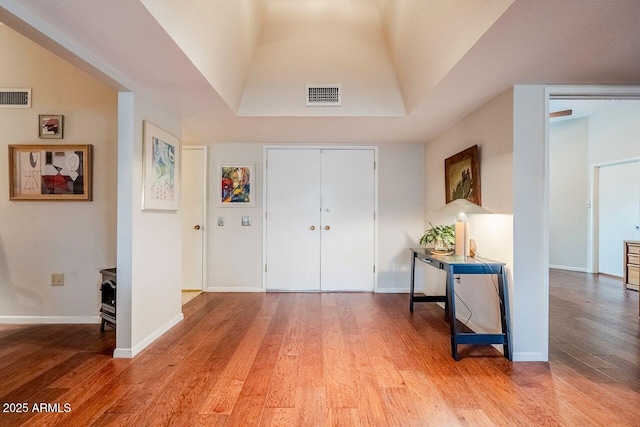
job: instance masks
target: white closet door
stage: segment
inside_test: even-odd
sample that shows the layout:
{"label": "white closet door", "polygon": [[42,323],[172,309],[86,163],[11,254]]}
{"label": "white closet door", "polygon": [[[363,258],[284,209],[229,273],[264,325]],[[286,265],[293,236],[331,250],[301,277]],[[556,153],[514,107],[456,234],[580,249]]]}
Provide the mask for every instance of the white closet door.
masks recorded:
{"label": "white closet door", "polygon": [[321,184],[322,190],[321,287],[323,291],[374,291],[374,254],[375,222],[374,217],[375,205],[374,150],[322,150],[322,175]]}
{"label": "white closet door", "polygon": [[267,149],[266,232],[266,290],[320,290],[320,150],[278,149]]}
{"label": "white closet door", "polygon": [[640,163],[635,162],[599,167],[598,199],[598,272],[623,277],[623,240],[640,240],[640,232],[636,228],[640,222]]}

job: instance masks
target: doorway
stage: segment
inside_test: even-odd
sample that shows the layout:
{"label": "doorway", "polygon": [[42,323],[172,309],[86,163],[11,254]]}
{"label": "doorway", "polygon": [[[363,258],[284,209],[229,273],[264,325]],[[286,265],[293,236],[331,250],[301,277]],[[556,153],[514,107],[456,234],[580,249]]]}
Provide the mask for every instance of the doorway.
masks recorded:
{"label": "doorway", "polygon": [[618,100],[603,96],[596,99],[586,98],[551,99],[549,105],[550,116],[549,149],[550,246],[549,263],[551,267],[564,270],[608,274],[622,277],[622,241],[638,239],[636,227],[640,213],[640,200],[638,162],[640,154],[635,139],[638,130],[637,117],[640,112],[640,103],[636,100]]}
{"label": "doorway", "polygon": [[596,273],[602,273],[618,277],[622,277],[624,273],[623,241],[628,240],[640,240],[640,232],[638,228],[640,223],[640,160],[597,166],[595,175],[597,180],[596,190],[597,208],[597,261]]}
{"label": "doorway", "polygon": [[[543,275],[530,275],[543,284],[540,288],[543,304],[540,308],[515,316],[516,318],[535,313],[538,323],[543,325],[542,333],[537,335],[542,343],[542,360],[549,360],[549,338],[554,336],[553,331],[549,331],[549,245],[554,245],[551,240],[548,214],[550,205],[549,188],[539,184],[549,183],[550,173],[550,139],[549,134],[550,126],[549,113],[566,110],[571,107],[559,107],[552,104],[555,100],[583,100],[587,101],[604,100],[633,100],[636,105],[640,97],[640,86],[546,86],[543,94],[523,91],[519,94],[522,101],[526,99],[527,107],[543,107],[544,116],[525,116],[532,112],[516,102],[516,115],[514,122],[522,120],[532,125],[527,131],[528,135],[543,136],[545,140],[544,146],[533,154],[541,161],[543,168],[535,167],[527,172],[531,173],[534,170],[542,175],[544,179],[539,179],[534,192],[543,199],[543,213],[532,215],[541,221],[537,225],[535,236],[541,237],[530,246],[524,245],[528,249],[541,248],[542,257],[537,260],[536,266],[542,266]],[[620,153],[615,150],[620,141],[617,133],[622,130],[612,125],[612,131],[608,135],[609,141],[599,153],[610,157],[599,161],[601,163],[618,159],[638,156],[637,145],[631,144],[627,146],[632,152]],[[587,272],[594,273],[597,262],[593,260],[596,250],[594,233],[589,232]],[[585,206],[589,211],[589,231],[597,226],[592,214],[596,209],[596,202],[591,191],[587,196]],[[523,163],[531,162],[531,155],[527,158],[522,158],[516,163],[521,167]],[[518,134],[518,145],[522,146],[527,137]],[[590,164],[598,162],[589,157]],[[524,282],[523,287],[530,284]],[[580,203],[579,198],[575,203]],[[593,177],[589,181],[593,183]]]}
{"label": "doorway", "polygon": [[269,291],[350,291],[372,292],[375,288],[376,161],[376,148],[266,148],[265,159],[265,288]]}
{"label": "doorway", "polygon": [[183,168],[182,179],[182,199],[181,203],[182,209],[182,287],[183,291],[201,291],[205,290],[206,264],[205,260],[206,252],[206,235],[205,231],[207,179],[207,146],[190,146],[183,148],[182,153]]}

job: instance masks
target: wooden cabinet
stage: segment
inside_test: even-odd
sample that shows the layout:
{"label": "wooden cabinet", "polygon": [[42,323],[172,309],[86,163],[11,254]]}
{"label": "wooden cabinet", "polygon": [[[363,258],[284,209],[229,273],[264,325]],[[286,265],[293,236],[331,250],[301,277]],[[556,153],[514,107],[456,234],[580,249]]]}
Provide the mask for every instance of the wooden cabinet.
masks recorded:
{"label": "wooden cabinet", "polygon": [[640,282],[640,241],[624,241],[624,282],[628,289],[639,290]]}

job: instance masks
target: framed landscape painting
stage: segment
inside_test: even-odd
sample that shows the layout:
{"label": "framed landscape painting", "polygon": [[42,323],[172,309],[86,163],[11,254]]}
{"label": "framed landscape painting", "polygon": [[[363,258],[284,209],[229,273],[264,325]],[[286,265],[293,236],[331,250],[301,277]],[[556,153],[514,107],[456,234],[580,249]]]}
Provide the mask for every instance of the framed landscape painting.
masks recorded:
{"label": "framed landscape painting", "polygon": [[223,207],[252,207],[255,205],[253,192],[254,182],[254,163],[248,163],[237,164],[233,163],[222,163],[218,165],[218,206]]}
{"label": "framed landscape painting", "polygon": [[9,145],[9,192],[10,200],[65,200],[88,201],[92,200],[92,145]]}
{"label": "framed landscape painting", "polygon": [[478,146],[476,145],[445,159],[445,180],[446,204],[457,199],[465,199],[481,207],[481,192],[480,173],[478,155]]}
{"label": "framed landscape painting", "polygon": [[151,123],[144,121],[143,167],[143,210],[179,210],[180,180],[179,168],[180,162],[180,139],[164,131]]}

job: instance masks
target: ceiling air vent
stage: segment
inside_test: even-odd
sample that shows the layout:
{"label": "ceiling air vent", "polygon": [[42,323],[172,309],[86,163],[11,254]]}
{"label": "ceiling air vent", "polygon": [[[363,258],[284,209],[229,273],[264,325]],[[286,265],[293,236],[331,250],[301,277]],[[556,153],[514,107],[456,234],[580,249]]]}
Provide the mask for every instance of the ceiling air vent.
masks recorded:
{"label": "ceiling air vent", "polygon": [[306,85],[306,106],[341,106],[341,85],[331,84],[333,85]]}
{"label": "ceiling air vent", "polygon": [[21,88],[17,89],[5,88],[0,88],[0,108],[31,108],[31,89],[25,89]]}

